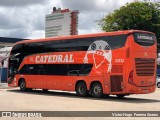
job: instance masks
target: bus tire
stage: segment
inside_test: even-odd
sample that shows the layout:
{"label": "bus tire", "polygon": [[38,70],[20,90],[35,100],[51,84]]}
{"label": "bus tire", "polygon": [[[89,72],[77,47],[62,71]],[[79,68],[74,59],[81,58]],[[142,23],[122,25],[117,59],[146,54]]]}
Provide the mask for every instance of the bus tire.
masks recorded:
{"label": "bus tire", "polygon": [[24,79],[23,78],[20,82],[20,90],[22,91],[26,91],[27,90],[26,85],[26,83]]}
{"label": "bus tire", "polygon": [[76,86],[76,94],[79,96],[83,97],[87,96],[87,91],[88,93],[87,88],[87,87],[85,83],[86,82],[79,82]]}
{"label": "bus tire", "polygon": [[103,92],[102,85],[98,82],[96,83],[94,83],[91,88],[91,90],[93,97],[99,98],[103,96]]}
{"label": "bus tire", "polygon": [[158,84],[157,82],[157,87],[160,88],[160,81]]}

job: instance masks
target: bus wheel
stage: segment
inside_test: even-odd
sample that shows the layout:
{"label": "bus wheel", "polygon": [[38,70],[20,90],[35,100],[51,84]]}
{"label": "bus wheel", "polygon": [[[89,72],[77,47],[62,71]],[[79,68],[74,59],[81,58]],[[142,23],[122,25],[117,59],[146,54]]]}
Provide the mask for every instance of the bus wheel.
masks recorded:
{"label": "bus wheel", "polygon": [[20,90],[22,91],[26,91],[27,90],[26,85],[26,83],[24,79],[20,81]]}
{"label": "bus wheel", "polygon": [[160,88],[160,81],[158,84],[157,82],[157,87]]}
{"label": "bus wheel", "polygon": [[97,98],[98,98],[102,97],[103,93],[102,85],[99,83],[94,83],[91,89],[92,95]]}
{"label": "bus wheel", "polygon": [[43,92],[47,92],[49,90],[47,89],[43,89],[42,88]]}
{"label": "bus wheel", "polygon": [[120,95],[115,95],[120,99],[125,97],[125,95],[123,94],[118,94]]}
{"label": "bus wheel", "polygon": [[85,83],[83,82],[79,82],[76,86],[76,94],[83,97],[87,96],[87,87]]}

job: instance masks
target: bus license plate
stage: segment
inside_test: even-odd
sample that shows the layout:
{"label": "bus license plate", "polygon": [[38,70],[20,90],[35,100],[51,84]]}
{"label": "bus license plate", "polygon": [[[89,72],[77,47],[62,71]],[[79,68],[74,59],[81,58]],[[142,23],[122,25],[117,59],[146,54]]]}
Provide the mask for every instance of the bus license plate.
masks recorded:
{"label": "bus license plate", "polygon": [[144,92],[148,92],[148,90],[141,90]]}

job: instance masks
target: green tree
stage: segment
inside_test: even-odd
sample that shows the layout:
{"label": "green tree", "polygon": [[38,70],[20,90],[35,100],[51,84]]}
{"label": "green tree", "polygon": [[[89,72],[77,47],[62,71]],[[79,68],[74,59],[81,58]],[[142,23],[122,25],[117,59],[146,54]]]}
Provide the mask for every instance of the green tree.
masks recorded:
{"label": "green tree", "polygon": [[123,6],[119,9],[114,11],[114,12],[107,15],[103,18],[99,24],[101,25],[102,30],[106,31],[107,32],[111,31],[124,30],[132,30],[130,29],[137,30],[142,30],[154,32],[156,34],[158,42],[160,43],[160,3],[153,2],[141,2],[135,1],[137,2],[128,3],[124,6]]}

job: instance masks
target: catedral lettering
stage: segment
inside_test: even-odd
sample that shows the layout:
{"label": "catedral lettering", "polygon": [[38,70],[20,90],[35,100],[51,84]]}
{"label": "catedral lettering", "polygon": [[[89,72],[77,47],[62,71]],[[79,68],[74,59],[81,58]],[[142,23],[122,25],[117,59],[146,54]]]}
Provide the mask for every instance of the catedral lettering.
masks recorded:
{"label": "catedral lettering", "polygon": [[65,56],[61,55],[43,55],[39,56],[41,55],[36,56],[35,62],[38,63],[51,63],[62,62],[66,63],[64,62],[69,63],[73,63],[74,61],[73,56],[71,53],[70,55],[66,54]]}
{"label": "catedral lettering", "polygon": [[80,96],[86,96],[90,94],[95,97],[100,97],[104,94],[111,95],[116,95],[119,97],[123,97],[127,95],[136,94],[145,94],[154,92],[156,87],[155,85],[156,83],[156,48],[157,44],[155,34],[150,32],[137,30],[126,30],[128,31],[109,32],[94,34],[83,35],[79,35],[64,37],[58,37],[43,39],[22,41],[15,44],[12,49],[10,55],[8,69],[8,85],[12,87],[19,87],[23,91],[30,89],[42,89],[43,91],[52,90],[56,90],[75,91]]}

